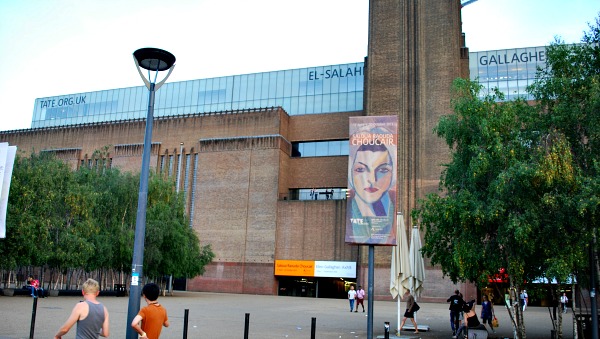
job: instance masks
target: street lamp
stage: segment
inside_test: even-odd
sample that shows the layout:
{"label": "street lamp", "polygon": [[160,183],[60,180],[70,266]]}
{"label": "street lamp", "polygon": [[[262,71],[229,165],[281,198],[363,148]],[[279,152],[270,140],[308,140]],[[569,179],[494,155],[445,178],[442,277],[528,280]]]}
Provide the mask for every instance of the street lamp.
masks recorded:
{"label": "street lamp", "polygon": [[[126,339],[137,339],[137,334],[130,325],[140,308],[141,291],[140,284],[140,279],[143,273],[143,262],[145,233],[146,215],[148,192],[148,184],[150,160],[155,92],[162,86],[173,70],[176,59],[174,55],[166,51],[155,48],[143,48],[136,50],[133,54],[134,60],[138,71],[141,77],[149,91],[149,97],[142,158],[135,233],[131,280],[129,298],[126,335]],[[163,80],[156,84],[158,72],[168,70],[167,74]],[[148,78],[146,79],[140,68],[145,68],[148,72]],[[154,79],[152,79],[151,72],[155,72]]]}

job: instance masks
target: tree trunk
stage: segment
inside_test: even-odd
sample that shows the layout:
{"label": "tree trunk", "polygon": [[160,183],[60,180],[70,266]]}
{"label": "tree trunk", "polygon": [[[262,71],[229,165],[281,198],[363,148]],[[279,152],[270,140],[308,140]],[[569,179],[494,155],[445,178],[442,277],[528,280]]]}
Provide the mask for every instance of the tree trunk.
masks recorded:
{"label": "tree trunk", "polygon": [[514,339],[526,339],[526,332],[523,314],[523,309],[520,303],[520,297],[521,289],[519,284],[515,284],[513,283],[515,280],[512,275],[509,275],[510,283],[510,300],[513,312],[513,318],[514,316],[513,325]]}

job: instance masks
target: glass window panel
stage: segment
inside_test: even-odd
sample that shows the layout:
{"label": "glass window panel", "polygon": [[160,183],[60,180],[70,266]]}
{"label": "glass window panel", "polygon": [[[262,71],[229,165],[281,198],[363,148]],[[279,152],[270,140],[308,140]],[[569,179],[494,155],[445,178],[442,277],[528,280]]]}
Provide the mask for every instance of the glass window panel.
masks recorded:
{"label": "glass window panel", "polygon": [[306,108],[307,97],[305,96],[300,96],[298,99],[298,114],[307,114],[307,106]]}
{"label": "glass window panel", "polygon": [[289,113],[293,115],[300,114],[298,109],[299,101],[298,97],[292,97],[291,99],[290,97],[289,112]]}
{"label": "glass window panel", "polygon": [[302,148],[301,151],[303,157],[314,157],[316,154],[316,143],[312,142],[306,142],[308,143],[304,143]]}
{"label": "glass window panel", "polygon": [[315,156],[325,156],[329,155],[328,150],[328,143],[324,142],[315,142]]}
{"label": "glass window panel", "polygon": [[[308,69],[300,69],[299,72],[299,83],[300,81],[299,95],[301,96],[305,95],[310,94],[311,90],[309,89],[310,85],[308,79]],[[312,91],[314,94],[314,87],[313,85]]]}
{"label": "glass window panel", "polygon": [[291,96],[298,96],[300,91],[300,75],[299,70],[292,70],[292,81],[291,86],[292,84]]}
{"label": "glass window panel", "polygon": [[167,93],[168,91],[163,88],[163,90],[155,92],[155,108],[161,108],[166,107],[166,103]]}
{"label": "glass window panel", "polygon": [[348,93],[340,93],[339,98],[339,107],[340,111],[348,111]]}
{"label": "glass window panel", "polygon": [[184,88],[185,83],[180,82],[177,82],[173,83],[173,95],[171,103],[171,107],[175,108],[183,106],[184,99],[185,87]]}
{"label": "glass window panel", "polygon": [[341,142],[340,154],[343,155],[349,155],[349,141],[347,140]]}
{"label": "glass window panel", "polygon": [[254,91],[252,97],[253,100],[260,100],[262,97],[262,82],[263,84],[262,78],[263,74],[261,73],[257,73],[256,75],[255,73],[253,77],[254,81],[254,86],[253,84]]}
{"label": "glass window panel", "polygon": [[239,101],[240,99],[240,83],[241,77],[239,76],[234,76],[236,77],[232,77],[232,101],[235,102]]}
{"label": "glass window panel", "polygon": [[304,99],[306,99],[306,113],[315,113],[314,104],[314,96],[308,96]]}
{"label": "glass window panel", "polygon": [[316,95],[313,97],[314,103],[314,107],[313,111],[316,113],[323,113],[323,108],[322,110],[323,102],[323,95]]}
{"label": "glass window panel", "polygon": [[283,98],[282,101],[281,105],[284,110],[290,115],[293,115],[291,108],[292,102],[291,98],[287,97],[289,98]]}
{"label": "glass window panel", "polygon": [[220,82],[218,94],[218,102],[223,103],[227,100],[227,87],[228,89],[227,82],[228,78],[226,77],[222,77],[220,80]]}
{"label": "glass window panel", "polygon": [[204,79],[200,81],[198,92],[198,103],[199,105],[203,105],[206,104],[206,93],[208,80],[206,79]]}
{"label": "glass window panel", "polygon": [[254,74],[249,74],[247,78],[246,98],[246,100],[254,100],[255,98],[255,90],[254,85],[255,87],[255,81],[256,75]]}
{"label": "glass window panel", "polygon": [[196,80],[192,82],[191,102],[191,103],[192,106],[196,106],[196,108],[199,103],[198,101],[198,97],[197,93],[199,93],[200,89],[200,85],[201,81],[200,80]]}
{"label": "glass window panel", "polygon": [[181,106],[188,107],[191,105],[192,99],[192,91],[193,85],[192,87],[193,82],[191,81],[185,81],[182,90],[184,97]]}
{"label": "glass window panel", "polygon": [[330,107],[330,111],[335,112],[339,111],[339,94],[331,94]]}
{"label": "glass window panel", "polygon": [[[226,102],[227,102],[231,103],[233,96],[234,77],[230,76],[225,78],[225,96],[223,100]],[[230,104],[227,106],[230,107]]]}
{"label": "glass window panel", "polygon": [[275,91],[272,95],[276,98],[280,98],[284,96],[285,78],[285,72],[283,71],[279,71],[277,72],[276,73],[276,86]]}
{"label": "glass window panel", "polygon": [[248,100],[247,99],[247,86],[248,76],[246,75],[242,75],[239,80],[240,92],[239,100],[242,101]]}
{"label": "glass window panel", "polygon": [[284,81],[283,92],[283,96],[286,97],[291,97],[292,95],[293,87],[292,89],[293,72],[290,70],[286,70],[288,71],[284,71],[284,75],[283,79]]}
{"label": "glass window panel", "polygon": [[340,151],[341,143],[340,141],[333,141],[328,143],[328,149],[327,154],[332,156],[339,155],[340,155]]}
{"label": "glass window panel", "polygon": [[322,106],[321,111],[324,112],[331,112],[331,95],[327,94],[326,94],[322,96]]}
{"label": "glass window panel", "polygon": [[268,85],[265,92],[264,88],[263,90],[263,96],[266,98],[275,98],[275,96],[277,89],[277,72],[271,72],[266,75],[268,78]]}
{"label": "glass window panel", "polygon": [[261,93],[260,98],[263,99],[267,99],[270,97],[269,94],[270,84],[271,78],[269,73],[262,73],[261,80]]}

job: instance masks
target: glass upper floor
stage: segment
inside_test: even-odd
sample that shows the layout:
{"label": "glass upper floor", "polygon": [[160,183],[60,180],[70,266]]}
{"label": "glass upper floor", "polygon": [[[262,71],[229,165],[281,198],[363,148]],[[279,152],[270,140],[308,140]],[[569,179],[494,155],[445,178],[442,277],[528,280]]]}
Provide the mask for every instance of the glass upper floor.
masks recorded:
{"label": "glass upper floor", "polygon": [[[291,115],[324,113],[363,110],[364,71],[362,62],[348,64],[239,75],[166,83],[156,93],[154,109],[154,117],[281,106]],[[132,87],[36,99],[31,128],[143,118],[146,117],[148,106],[148,91],[145,86]]]}
{"label": "glass upper floor", "polygon": [[533,98],[526,93],[526,87],[533,83],[538,67],[545,68],[546,58],[546,47],[531,47],[525,48],[475,52],[469,53],[469,60],[470,78],[473,80],[477,79],[484,87],[484,92],[488,92],[497,87],[505,95],[505,99],[511,100],[519,96],[531,99]]}
{"label": "glass upper floor", "polygon": [[[229,76],[167,83],[155,94],[154,117],[281,106],[289,115],[298,115],[363,110],[364,62]],[[32,128],[146,118],[148,105],[148,91],[145,86],[132,87],[50,97],[36,99],[32,121]],[[537,67],[545,67],[545,47],[526,48],[476,52],[471,52],[469,64],[471,78],[479,80],[487,91],[497,87],[510,99],[518,95],[526,96],[525,88],[534,80]]]}

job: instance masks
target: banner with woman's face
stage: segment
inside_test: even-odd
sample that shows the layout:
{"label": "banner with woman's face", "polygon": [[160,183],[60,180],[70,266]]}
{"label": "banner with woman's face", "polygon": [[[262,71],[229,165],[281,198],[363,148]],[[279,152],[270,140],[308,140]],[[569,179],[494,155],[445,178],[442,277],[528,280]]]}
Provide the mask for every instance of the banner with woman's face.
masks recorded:
{"label": "banner with woman's face", "polygon": [[352,244],[387,245],[396,245],[396,225],[397,145],[397,116],[371,116],[367,117],[350,117],[348,180],[349,196],[347,202],[346,233],[345,241]]}

